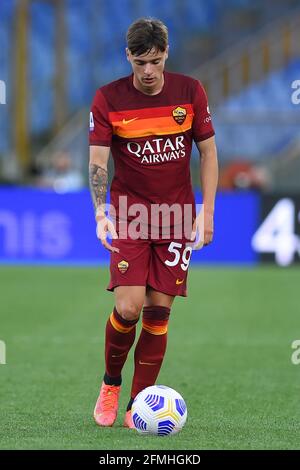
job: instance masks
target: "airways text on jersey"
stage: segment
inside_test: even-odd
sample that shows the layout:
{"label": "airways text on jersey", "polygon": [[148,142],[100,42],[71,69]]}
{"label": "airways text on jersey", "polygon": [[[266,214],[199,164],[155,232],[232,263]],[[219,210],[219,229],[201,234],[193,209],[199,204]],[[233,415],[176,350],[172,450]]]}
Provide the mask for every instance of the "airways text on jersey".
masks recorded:
{"label": "airways text on jersey", "polygon": [[178,135],[176,136],[172,136],[166,139],[164,138],[154,138],[147,140],[144,142],[131,141],[126,143],[128,152],[138,158],[141,164],[157,164],[170,161],[176,160],[185,157],[186,153],[184,142],[184,135]]}

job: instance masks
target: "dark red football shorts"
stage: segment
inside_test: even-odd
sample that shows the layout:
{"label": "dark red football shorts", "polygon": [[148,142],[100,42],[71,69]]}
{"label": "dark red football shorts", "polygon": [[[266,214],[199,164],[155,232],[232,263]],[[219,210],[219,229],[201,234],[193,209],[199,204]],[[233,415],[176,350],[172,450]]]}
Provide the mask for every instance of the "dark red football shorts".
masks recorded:
{"label": "dark red football shorts", "polygon": [[164,239],[157,240],[143,239],[134,240],[130,239],[117,239],[112,241],[112,245],[119,248],[120,253],[112,252],[110,260],[110,272],[111,276],[108,290],[113,291],[116,286],[149,286],[160,292],[174,296],[187,296],[187,287],[186,287],[188,268],[192,250],[190,243],[187,239],[164,240]]}

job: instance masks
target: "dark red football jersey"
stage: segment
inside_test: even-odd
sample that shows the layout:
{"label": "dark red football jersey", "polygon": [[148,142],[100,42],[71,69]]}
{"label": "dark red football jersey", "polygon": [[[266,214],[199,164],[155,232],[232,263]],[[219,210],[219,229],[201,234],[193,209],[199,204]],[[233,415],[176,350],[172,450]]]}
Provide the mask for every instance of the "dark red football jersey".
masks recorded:
{"label": "dark red football jersey", "polygon": [[199,81],[184,75],[164,72],[164,87],[158,95],[147,95],[133,87],[133,75],[122,78],[98,89],[93,101],[90,117],[90,145],[110,146],[114,162],[115,172],[110,191],[112,204],[118,210],[120,196],[127,196],[127,205],[141,203],[148,207],[152,204],[194,204],[190,172],[190,162],[193,139],[197,143],[215,135],[205,92]]}

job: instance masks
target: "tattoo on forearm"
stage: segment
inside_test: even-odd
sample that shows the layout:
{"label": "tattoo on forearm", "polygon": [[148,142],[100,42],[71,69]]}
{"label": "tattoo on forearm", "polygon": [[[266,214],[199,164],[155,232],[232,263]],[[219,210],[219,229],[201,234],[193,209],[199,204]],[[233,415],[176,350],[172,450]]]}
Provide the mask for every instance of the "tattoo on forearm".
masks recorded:
{"label": "tattoo on forearm", "polygon": [[89,182],[92,199],[95,211],[96,211],[98,207],[105,204],[106,200],[107,185],[108,179],[107,170],[99,166],[94,164],[90,164],[89,169]]}

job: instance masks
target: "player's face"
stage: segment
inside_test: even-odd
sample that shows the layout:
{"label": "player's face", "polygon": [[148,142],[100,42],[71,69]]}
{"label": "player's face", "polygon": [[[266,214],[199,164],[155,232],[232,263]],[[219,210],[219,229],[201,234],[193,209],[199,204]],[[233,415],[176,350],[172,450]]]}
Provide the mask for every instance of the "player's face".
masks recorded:
{"label": "player's face", "polygon": [[168,56],[168,48],[163,52],[153,49],[148,53],[137,56],[132,54],[128,49],[126,50],[127,58],[131,64],[134,76],[134,86],[139,90],[147,94],[155,94],[160,92],[164,82],[163,73],[165,65],[165,62]]}

